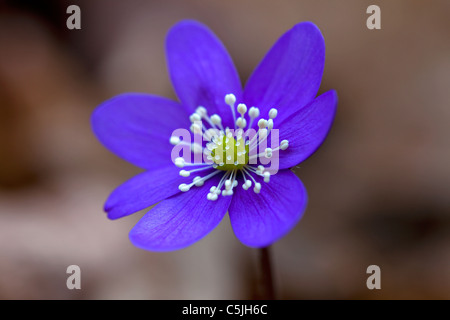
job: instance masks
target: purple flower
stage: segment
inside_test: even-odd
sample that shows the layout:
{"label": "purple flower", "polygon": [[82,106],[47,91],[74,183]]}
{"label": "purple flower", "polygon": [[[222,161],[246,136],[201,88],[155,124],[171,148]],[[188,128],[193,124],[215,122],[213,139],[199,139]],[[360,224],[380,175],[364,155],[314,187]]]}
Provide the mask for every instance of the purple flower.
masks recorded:
{"label": "purple flower", "polygon": [[[92,124],[96,136],[110,151],[146,171],[127,181],[114,190],[107,200],[104,208],[111,220],[129,215],[159,202],[138,222],[129,235],[133,244],[141,248],[154,251],[163,251],[181,249],[201,239],[220,223],[227,211],[236,237],[244,244],[251,247],[264,247],[273,243],[293,228],[302,216],[307,202],[306,190],[299,178],[289,169],[308,158],[323,142],[333,122],[337,103],[336,91],[329,91],[316,98],[324,68],[325,50],[324,40],[318,28],[310,22],[297,24],[280,38],[270,50],[248,80],[244,89],[231,59],[222,43],[206,26],[194,21],[181,21],[169,31],[166,41],[167,61],[173,86],[180,102],[153,95],[132,93],[119,95],[101,104],[93,113]],[[205,161],[190,163],[185,154],[173,160],[172,152],[175,147],[186,148],[193,154],[200,154]],[[182,139],[174,131],[185,128],[195,134],[202,134],[206,141],[198,143]],[[269,168],[266,161],[276,160],[278,166]],[[270,147],[260,148],[271,141]],[[278,137],[274,143],[275,132]]]}

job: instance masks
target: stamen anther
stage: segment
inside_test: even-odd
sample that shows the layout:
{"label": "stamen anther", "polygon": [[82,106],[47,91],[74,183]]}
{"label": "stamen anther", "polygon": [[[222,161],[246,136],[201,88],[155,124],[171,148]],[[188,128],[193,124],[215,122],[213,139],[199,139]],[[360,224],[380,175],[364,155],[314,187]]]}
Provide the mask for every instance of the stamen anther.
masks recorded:
{"label": "stamen anther", "polygon": [[192,113],[194,114],[191,114],[189,118],[192,123],[196,122],[197,121],[201,121],[201,117],[202,118],[200,114],[196,113]]}
{"label": "stamen anther", "polygon": [[210,117],[212,118],[210,118],[212,123],[216,125],[220,125],[222,121],[221,117],[219,115],[215,114]]}
{"label": "stamen anther", "polygon": [[181,141],[179,137],[175,136],[171,136],[170,138],[170,142],[172,145],[176,145],[180,143]]}
{"label": "stamen anther", "polygon": [[274,108],[271,108],[269,112],[269,118],[272,119],[276,118],[278,113],[278,110]]}
{"label": "stamen anther", "polygon": [[190,128],[191,131],[196,134],[202,134],[203,130],[202,131],[202,126],[197,122],[195,123],[193,123]]}
{"label": "stamen anther", "polygon": [[241,103],[239,103],[237,108],[238,112],[242,115],[242,118],[247,111],[247,106],[245,104]]}
{"label": "stamen anther", "polygon": [[200,115],[201,119],[202,118],[207,116],[207,112],[206,108],[202,107],[204,106],[199,106],[196,110],[195,112]]}
{"label": "stamen anther", "polygon": [[186,192],[190,190],[190,186],[186,184],[182,183],[184,184],[180,184],[179,186],[179,190],[183,192]]}
{"label": "stamen anther", "polygon": [[226,94],[225,97],[225,101],[227,105],[232,105],[234,106],[235,101],[236,103],[236,98],[234,94],[230,93],[232,94]]}
{"label": "stamen anther", "polygon": [[186,177],[189,177],[190,176],[190,172],[185,170],[182,170],[179,172],[180,176]]}
{"label": "stamen anther", "polygon": [[251,107],[249,110],[249,115],[251,118],[255,118],[259,117],[260,113],[259,109],[255,107]]}
{"label": "stamen anther", "polygon": [[282,140],[280,145],[280,149],[284,151],[285,150],[287,149],[289,145],[289,141],[287,140]]}
{"label": "stamen anther", "polygon": [[264,119],[260,119],[258,122],[258,126],[261,130],[262,129],[267,127],[267,121]]}
{"label": "stamen anther", "polygon": [[179,157],[175,159],[175,165],[180,168],[183,168],[185,166],[185,162],[184,158],[180,157]]}

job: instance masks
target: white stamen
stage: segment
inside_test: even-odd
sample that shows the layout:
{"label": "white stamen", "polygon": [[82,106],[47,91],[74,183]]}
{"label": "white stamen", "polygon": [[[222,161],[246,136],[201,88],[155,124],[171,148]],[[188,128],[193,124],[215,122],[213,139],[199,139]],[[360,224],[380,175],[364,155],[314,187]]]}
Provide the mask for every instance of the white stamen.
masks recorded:
{"label": "white stamen", "polygon": [[234,94],[227,94],[225,97],[225,103],[230,106],[232,113],[233,119],[233,123],[236,123],[235,106],[236,98]]}
{"label": "white stamen", "polygon": [[242,118],[247,111],[247,106],[245,104],[241,103],[239,104],[238,104],[237,108],[238,112],[241,114]]}
{"label": "white stamen", "polygon": [[203,164],[192,163],[194,164],[190,164],[190,166],[199,166],[201,167],[197,168],[187,171],[188,170],[182,170],[179,172],[180,176],[186,177],[190,176],[191,173],[194,172],[202,171],[210,169],[215,167],[210,164]]}
{"label": "white stamen", "polygon": [[255,107],[251,107],[249,110],[249,114],[250,118],[254,118],[252,119],[259,117],[260,113],[259,109]]}
{"label": "white stamen", "polygon": [[[251,180],[247,180],[246,178],[244,185],[243,183],[242,187],[244,190],[248,190],[252,185],[252,181]],[[245,175],[244,178],[245,180]]]}
{"label": "white stamen", "polygon": [[[188,184],[186,184],[184,183],[179,185],[179,190],[184,192],[189,191],[191,187],[195,185],[197,186],[201,186],[205,183],[204,182],[220,172],[221,171],[217,170],[203,177],[196,177],[194,178],[192,183]],[[191,172],[203,170],[204,169],[195,169],[197,170],[192,170]]]}
{"label": "white stamen", "polygon": [[185,162],[184,158],[180,157],[179,157],[175,159],[175,165],[180,168],[183,168],[185,166]]}
{"label": "white stamen", "polygon": [[192,123],[196,122],[201,121],[202,116],[201,118],[200,114],[196,113],[192,113],[194,114],[191,114],[189,118]]}
{"label": "white stamen", "polygon": [[212,118],[210,118],[212,123],[216,125],[220,125],[222,121],[221,117],[219,115],[215,114],[210,117]]}
{"label": "white stamen", "polygon": [[[252,171],[255,172],[255,169],[254,168],[250,166],[246,166],[246,167],[242,168],[242,172],[247,174],[255,184],[255,186],[257,182],[256,181],[254,178],[248,171]],[[249,187],[251,186],[251,182],[250,181]]]}
{"label": "white stamen", "polygon": [[214,193],[208,193],[207,195],[207,199],[212,201],[216,201],[218,199],[218,195]]}
{"label": "white stamen", "polygon": [[204,183],[204,179],[203,181],[201,176],[197,176],[193,179],[193,183],[196,184],[194,185],[198,187],[203,185]]}
{"label": "white stamen", "polygon": [[195,122],[197,123],[193,123],[190,128],[191,131],[196,134],[202,134],[203,130],[202,125],[201,126],[199,122]]}
{"label": "white stamen", "polygon": [[230,176],[231,172],[229,171],[228,171],[222,176],[221,180],[220,180],[218,185],[214,192],[215,194],[219,195],[221,193],[221,189],[224,183],[229,176]]}
{"label": "white stamen", "polygon": [[266,171],[263,175],[264,175],[264,182],[268,183],[269,181],[270,183],[270,172]]}
{"label": "white stamen", "polygon": [[259,193],[260,193],[261,188],[261,184],[259,183],[255,183],[254,192],[258,194]]}
{"label": "white stamen", "polygon": [[271,108],[269,112],[269,118],[272,119],[276,118],[278,113],[278,110],[274,108]]}
{"label": "white stamen", "polygon": [[226,94],[225,97],[225,101],[227,105],[234,105],[236,101],[236,99],[235,95],[231,93],[232,94]]}
{"label": "white stamen", "polygon": [[190,171],[182,170],[179,172],[180,176],[187,177],[191,176],[190,175]]}
{"label": "white stamen", "polygon": [[244,119],[246,118],[240,117],[236,120],[236,126],[238,126],[240,128],[245,128],[247,124],[246,120]]}
{"label": "white stamen", "polygon": [[282,140],[281,142],[280,149],[284,151],[285,150],[287,149],[289,145],[289,141],[287,140]]}
{"label": "white stamen", "polygon": [[[249,129],[252,128],[253,122],[255,119],[255,118],[259,117],[260,112],[258,108],[255,107],[251,107],[249,110],[250,121],[248,127]],[[247,133],[246,131],[246,135],[247,137]]]}
{"label": "white stamen", "polygon": [[234,194],[232,193],[234,193],[232,189],[228,190],[223,190],[222,192],[222,196],[230,196]]}
{"label": "white stamen", "polygon": [[196,110],[195,112],[200,115],[201,119],[202,118],[207,116],[207,112],[206,108],[202,107],[204,106],[199,106]]}
{"label": "white stamen", "polygon": [[265,157],[267,158],[271,158],[272,156],[272,149],[270,148],[266,148],[265,151]]}
{"label": "white stamen", "polygon": [[268,130],[265,128],[263,128],[259,130],[259,143],[260,143],[266,138],[268,134]]}
{"label": "white stamen", "polygon": [[182,183],[184,184],[180,184],[179,186],[179,190],[183,192],[186,192],[190,190],[190,186],[186,184]]}
{"label": "white stamen", "polygon": [[258,126],[261,130],[262,129],[267,127],[267,120],[263,119],[260,119],[258,122]]}
{"label": "white stamen", "polygon": [[[262,176],[265,169],[262,165],[258,166],[255,170],[255,168],[250,166],[246,169],[249,169],[247,170],[253,172],[258,175],[261,176]],[[256,184],[256,181],[255,182]]]}
{"label": "white stamen", "polygon": [[170,142],[172,145],[176,145],[180,143],[181,141],[179,137],[175,136],[171,136],[170,138]]}

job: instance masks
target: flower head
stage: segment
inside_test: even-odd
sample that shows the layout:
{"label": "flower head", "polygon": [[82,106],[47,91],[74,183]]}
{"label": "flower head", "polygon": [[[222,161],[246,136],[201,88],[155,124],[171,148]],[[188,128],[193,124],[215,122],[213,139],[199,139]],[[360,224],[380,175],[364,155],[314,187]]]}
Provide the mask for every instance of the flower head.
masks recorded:
{"label": "flower head", "polygon": [[297,24],[277,41],[254,71],[243,89],[234,65],[224,46],[208,28],[196,21],[181,21],[169,31],[166,42],[167,60],[172,83],[180,102],[148,94],[122,94],[103,103],[94,112],[92,118],[93,129],[99,140],[112,152],[146,171],[125,182],[113,191],[104,206],[109,218],[114,219],[129,215],[157,203],[137,224],[130,232],[130,239],[137,246],[148,250],[163,251],[183,248],[201,239],[219,224],[227,211],[235,234],[243,244],[253,247],[263,247],[271,244],[291,230],[303,215],[307,200],[306,190],[299,178],[289,169],[308,158],[324,141],[334,118],[338,97],[333,90],[316,97],[323,73],[325,54],[324,40],[318,28],[310,22]]}

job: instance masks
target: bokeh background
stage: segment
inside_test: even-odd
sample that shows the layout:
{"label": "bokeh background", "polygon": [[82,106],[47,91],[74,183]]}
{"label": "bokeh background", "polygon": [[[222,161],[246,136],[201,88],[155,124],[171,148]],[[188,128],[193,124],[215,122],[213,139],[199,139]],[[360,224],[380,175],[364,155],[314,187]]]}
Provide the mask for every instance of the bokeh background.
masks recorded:
{"label": "bokeh background", "polygon": [[[243,246],[234,236],[227,216],[215,230],[200,242],[184,250],[166,253],[148,252],[132,247],[127,234],[144,212],[115,221],[108,220],[102,210],[103,201],[116,186],[141,171],[106,151],[94,137],[90,128],[90,115],[98,104],[116,94],[132,91],[153,93],[174,98],[165,63],[164,41],[167,30],[180,19],[193,18],[206,23],[223,41],[233,58],[244,83],[255,66],[280,35],[300,21],[314,21],[321,29],[326,40],[327,56],[321,92],[335,88],[339,96],[338,114],[330,135],[320,150],[295,170],[309,191],[309,205],[303,219],[292,232],[272,247],[274,273],[278,297],[282,299],[450,299],[450,40],[450,0],[401,0],[391,1],[337,0],[123,1],[114,0],[76,1],[23,1],[0,1],[0,299],[247,299],[255,297],[256,251]],[[382,30],[368,30],[366,9],[371,3],[381,6]],[[68,290],[66,268],[73,264],[81,266],[82,290]],[[72,3],[81,7],[81,30],[68,30],[66,9]],[[366,268],[373,264],[381,267],[381,290],[368,290]]]}

